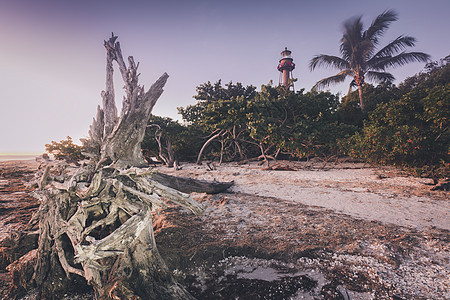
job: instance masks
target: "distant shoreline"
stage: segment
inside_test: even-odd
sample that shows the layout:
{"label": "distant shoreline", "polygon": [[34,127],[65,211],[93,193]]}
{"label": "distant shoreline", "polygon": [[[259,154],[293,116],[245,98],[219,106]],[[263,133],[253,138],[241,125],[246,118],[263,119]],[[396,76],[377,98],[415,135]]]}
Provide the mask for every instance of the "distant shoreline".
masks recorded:
{"label": "distant shoreline", "polygon": [[41,155],[42,154],[35,153],[37,154],[0,154],[0,162],[8,161],[25,160],[33,160],[37,157]]}

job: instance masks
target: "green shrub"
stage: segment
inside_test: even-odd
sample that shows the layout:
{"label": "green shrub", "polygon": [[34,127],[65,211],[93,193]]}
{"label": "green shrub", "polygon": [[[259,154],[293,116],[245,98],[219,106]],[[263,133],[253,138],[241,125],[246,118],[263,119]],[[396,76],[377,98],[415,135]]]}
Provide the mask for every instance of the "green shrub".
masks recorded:
{"label": "green shrub", "polygon": [[369,119],[364,122],[364,128],[342,145],[350,155],[367,160],[374,163],[389,164],[403,167],[421,176],[447,178],[449,174],[450,136],[449,128],[450,112],[450,85],[449,80],[450,64],[440,68],[436,68],[425,75],[420,73],[414,79],[407,79],[408,89],[404,84],[400,86],[404,93],[399,99],[392,99],[388,102],[382,103],[369,115]]}
{"label": "green shrub", "polygon": [[67,135],[67,140],[61,140],[60,142],[52,141],[51,144],[45,144],[45,151],[52,155],[58,160],[69,160],[78,161],[86,158],[82,153],[82,146],[74,144],[71,137]]}

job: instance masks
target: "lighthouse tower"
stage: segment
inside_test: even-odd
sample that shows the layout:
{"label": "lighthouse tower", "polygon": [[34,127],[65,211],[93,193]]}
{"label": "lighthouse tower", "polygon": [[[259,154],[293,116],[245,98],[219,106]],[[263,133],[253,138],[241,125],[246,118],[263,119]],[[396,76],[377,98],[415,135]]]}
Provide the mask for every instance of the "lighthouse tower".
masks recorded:
{"label": "lighthouse tower", "polygon": [[295,68],[295,64],[291,55],[292,52],[286,47],[284,51],[281,52],[281,58],[280,60],[277,68],[280,73],[280,77],[279,84],[284,86],[287,89],[294,89],[293,82],[292,72]]}

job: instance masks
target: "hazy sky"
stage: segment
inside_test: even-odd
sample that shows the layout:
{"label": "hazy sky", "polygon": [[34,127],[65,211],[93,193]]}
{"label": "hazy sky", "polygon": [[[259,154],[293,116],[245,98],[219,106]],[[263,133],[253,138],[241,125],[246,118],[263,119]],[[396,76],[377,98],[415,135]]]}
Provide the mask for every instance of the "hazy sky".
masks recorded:
{"label": "hazy sky", "polygon": [[[356,15],[363,15],[364,26],[368,27],[374,18],[388,8],[399,12],[399,20],[391,25],[383,40],[384,45],[403,33],[418,39],[415,50],[429,53],[435,61],[450,54],[449,19],[450,0],[380,0],[374,1],[339,0],[229,1],[177,0],[144,1],[122,0],[0,0],[0,152],[43,152],[45,143],[65,139],[69,134],[76,142],[87,134],[105,85],[105,51],[102,40],[108,39],[112,31],[119,36],[124,56],[132,55],[140,65],[140,83],[148,87],[165,71],[170,76],[164,92],[155,107],[153,113],[178,119],[177,107],[193,104],[197,86],[207,81],[238,82],[259,87],[271,81],[278,84],[279,74],[276,68],[282,50],[287,47],[291,50],[296,66],[294,77],[298,78],[295,89],[304,88],[309,90],[320,78],[335,74],[334,70],[308,71],[308,61],[317,54],[339,55],[338,47],[342,32],[342,21]],[[417,63],[392,71],[398,82],[422,70],[425,64]],[[347,92],[347,83],[331,90]],[[117,76],[116,92],[124,86]]]}

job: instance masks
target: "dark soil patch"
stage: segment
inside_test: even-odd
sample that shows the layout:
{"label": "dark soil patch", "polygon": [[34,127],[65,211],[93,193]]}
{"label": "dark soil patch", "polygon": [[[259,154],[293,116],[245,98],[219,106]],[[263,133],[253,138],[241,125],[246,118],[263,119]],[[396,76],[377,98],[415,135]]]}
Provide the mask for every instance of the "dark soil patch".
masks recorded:
{"label": "dark soil patch", "polygon": [[[441,275],[436,274],[418,287],[414,288],[424,276],[429,276],[433,267],[443,271],[448,263],[446,256],[450,239],[447,231],[438,229],[420,232],[407,228],[358,219],[330,211],[287,202],[272,198],[240,194],[223,194],[212,196],[201,195],[196,198],[209,205],[204,217],[196,217],[173,205],[155,217],[155,232],[159,250],[180,283],[186,286],[191,293],[199,299],[301,299],[302,295],[319,299],[389,299],[393,296],[408,299],[428,299],[432,293],[436,299],[445,299],[445,289],[440,289],[436,281],[442,279]],[[244,277],[258,268],[269,268],[272,276],[263,280],[256,277],[251,279]],[[417,256],[426,261],[428,265],[418,262]],[[448,287],[448,279],[440,282]],[[230,273],[237,266],[238,271]],[[409,279],[404,272],[409,272]]]}

